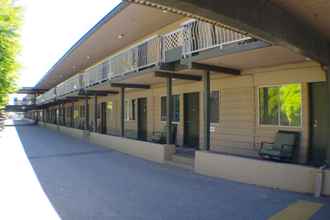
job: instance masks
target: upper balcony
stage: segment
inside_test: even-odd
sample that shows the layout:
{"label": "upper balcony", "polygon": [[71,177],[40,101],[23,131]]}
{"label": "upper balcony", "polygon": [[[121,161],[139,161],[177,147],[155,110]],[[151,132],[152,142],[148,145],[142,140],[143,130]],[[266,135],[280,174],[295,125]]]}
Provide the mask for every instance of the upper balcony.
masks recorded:
{"label": "upper balcony", "polygon": [[162,54],[163,62],[168,62],[175,61],[172,59],[179,58],[186,58],[194,54],[198,53],[215,48],[222,50],[226,45],[230,45],[236,43],[245,41],[251,39],[251,37],[242,34],[225,28],[208,23],[200,21],[194,21],[185,25],[181,28],[170,33],[166,34],[162,37],[163,45],[163,49]]}
{"label": "upper balcony", "polygon": [[36,104],[38,105],[45,104],[54,100],[55,100],[56,96],[56,88],[53,88],[48,91],[44,93],[36,98]]}
{"label": "upper balcony", "polygon": [[[92,67],[83,73],[77,74],[63,82],[56,87],[56,96],[61,97],[84,88],[88,88],[109,80],[120,77],[126,76],[133,72],[138,72],[147,68],[170,62],[177,61],[214,48],[221,50],[227,45],[245,41],[252,38],[228,29],[200,21],[193,21],[172,32],[159,36],[155,36],[144,41],[108,58],[99,64]],[[37,102],[46,102],[54,97],[54,94],[49,91],[43,95],[38,97]]]}
{"label": "upper balcony", "polygon": [[108,80],[121,76],[123,76],[129,73],[138,71],[155,65],[161,62],[161,37],[157,36],[130,48],[107,59],[101,63],[91,68],[84,73],[83,79],[85,87],[89,87]]}
{"label": "upper balcony", "polygon": [[70,78],[56,86],[56,96],[58,97],[62,97],[70,93],[75,91],[79,91],[80,89],[84,88],[84,78],[83,74],[79,73]]}

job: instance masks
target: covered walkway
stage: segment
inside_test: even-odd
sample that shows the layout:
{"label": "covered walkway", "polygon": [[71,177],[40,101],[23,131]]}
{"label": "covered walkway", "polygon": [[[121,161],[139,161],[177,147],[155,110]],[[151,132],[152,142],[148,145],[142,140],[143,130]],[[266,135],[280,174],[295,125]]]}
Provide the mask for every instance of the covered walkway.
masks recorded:
{"label": "covered walkway", "polygon": [[[91,144],[86,141],[76,139],[36,126],[9,126],[1,134],[0,141],[1,181],[1,194],[0,203],[4,208],[9,205],[8,214],[21,215],[26,219],[49,219],[57,217],[56,212],[63,219],[148,219],[152,220],[165,219],[206,219],[210,220],[215,219],[280,219],[287,215],[292,215],[292,211],[286,211],[288,206],[299,204],[295,207],[300,214],[310,206],[311,212],[298,219],[309,219],[310,214],[316,212],[310,219],[329,219],[330,213],[330,202],[329,198],[316,199],[309,195],[300,194],[274,190],[198,175],[191,171],[168,165],[159,164],[147,161]],[[292,216],[286,219],[296,219]],[[1,211],[0,218],[4,219]],[[300,200],[305,202],[302,206]],[[29,213],[31,218],[26,217]]]}

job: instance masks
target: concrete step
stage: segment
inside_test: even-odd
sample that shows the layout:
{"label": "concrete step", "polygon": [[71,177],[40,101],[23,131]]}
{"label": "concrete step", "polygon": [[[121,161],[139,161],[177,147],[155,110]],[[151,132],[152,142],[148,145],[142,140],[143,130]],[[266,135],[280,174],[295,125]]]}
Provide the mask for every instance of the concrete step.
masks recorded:
{"label": "concrete step", "polygon": [[173,158],[167,163],[169,164],[183,168],[188,169],[193,169],[194,167],[194,158],[190,157],[183,156],[175,154],[171,157]]}
{"label": "concrete step", "polygon": [[167,163],[166,164],[177,167],[184,169],[191,170],[193,170],[194,167],[190,165],[180,163],[174,162],[170,160],[165,162]]}

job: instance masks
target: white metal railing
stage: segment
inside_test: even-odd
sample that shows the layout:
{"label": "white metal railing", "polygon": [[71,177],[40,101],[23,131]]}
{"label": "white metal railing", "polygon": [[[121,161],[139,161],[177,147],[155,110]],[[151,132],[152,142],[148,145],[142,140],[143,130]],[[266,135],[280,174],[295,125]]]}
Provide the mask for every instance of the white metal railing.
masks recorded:
{"label": "white metal railing", "polygon": [[83,76],[80,72],[79,74],[77,74],[63,82],[56,87],[56,92],[58,97],[63,96],[67,94],[81,89],[82,87],[83,89]]}
{"label": "white metal railing", "polygon": [[161,61],[161,52],[160,37],[157,36],[147,41],[125,51],[109,59],[110,67],[109,77],[110,79],[117,76],[127,74],[125,73],[136,71],[143,68],[157,64]]}
{"label": "white metal railing", "polygon": [[36,97],[36,104],[39,105],[43,103],[44,102],[44,98],[43,95],[40,95]]}
{"label": "white metal railing", "polygon": [[105,81],[109,79],[110,65],[109,59],[108,61],[107,59],[106,61],[93,67],[84,73],[83,78],[84,86],[87,87],[94,85],[97,83],[99,83]]}
{"label": "white metal railing", "polygon": [[240,33],[221,27],[208,23],[200,21],[194,21],[187,24],[182,28],[183,48],[183,56],[186,56],[196,52],[198,52],[216,47],[220,47],[221,50],[224,45],[246,40],[250,39],[252,38]]}
{"label": "white metal railing", "polygon": [[170,50],[178,48],[182,48],[184,44],[183,37],[183,28],[180,28],[174,31],[163,35],[162,38],[162,62],[165,62],[165,52],[169,51]]}
{"label": "white metal railing", "polygon": [[56,98],[56,89],[55,87],[46,92],[36,98],[36,104],[41,104],[46,103]]}
{"label": "white metal railing", "polygon": [[91,68],[83,74],[77,74],[60,84],[56,88],[56,93],[54,88],[40,96],[38,96],[36,100],[37,104],[43,103],[55,98],[57,93],[58,98],[74,91],[91,86],[104,81],[109,80],[115,77],[124,75],[129,72],[133,72],[166,61],[166,52],[167,52],[173,49],[179,49],[181,56],[185,57],[197,52],[217,47],[221,49],[225,45],[250,39],[252,38],[231,30],[201,21],[193,21],[174,31],[163,35],[154,37],[148,40],[107,59],[106,61]]}

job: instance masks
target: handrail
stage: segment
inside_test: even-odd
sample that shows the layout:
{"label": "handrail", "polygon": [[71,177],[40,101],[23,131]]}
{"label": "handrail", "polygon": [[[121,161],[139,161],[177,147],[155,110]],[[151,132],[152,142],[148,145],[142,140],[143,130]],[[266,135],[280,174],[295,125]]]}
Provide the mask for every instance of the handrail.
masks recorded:
{"label": "handrail", "polygon": [[83,78],[84,85],[85,87],[89,87],[94,85],[98,83],[100,83],[109,79],[110,65],[110,64],[109,60],[104,61],[104,62],[93,67],[84,73]]}
{"label": "handrail", "polygon": [[150,66],[155,65],[161,61],[161,48],[160,37],[158,36],[125,51],[110,59],[109,60],[110,64],[110,68],[109,79],[123,75],[129,72],[133,72]]}
{"label": "handrail", "polygon": [[[160,36],[156,36],[148,40],[107,59],[103,62],[91,68],[82,74],[77,74],[57,86],[56,91],[58,97],[63,96],[74,91],[84,88],[86,88],[111,79],[122,76],[130,72],[135,72],[151,66],[166,62],[167,52],[174,49],[178,49],[182,57],[186,57],[198,52],[217,47],[221,49],[226,45],[250,39],[252,38],[231,30],[201,21],[193,21],[174,31]],[[46,102],[51,99],[57,97],[50,89],[49,91],[40,96],[37,97],[37,104]]]}
{"label": "handrail", "polygon": [[58,97],[63,96],[72,92],[80,90],[82,87],[83,89],[83,75],[81,74],[77,74],[63,82],[57,86],[56,85],[56,89],[57,95]]}
{"label": "handrail", "polygon": [[46,103],[56,98],[56,87],[53,88],[46,92],[41,95],[39,95],[36,99],[36,104],[38,104],[38,105]]}
{"label": "handrail", "polygon": [[252,38],[240,33],[221,27],[208,23],[200,21],[194,21],[186,24],[182,30],[184,44],[183,51],[183,55],[184,57],[193,53],[217,47],[221,49],[224,45],[231,44],[237,42],[247,40]]}

